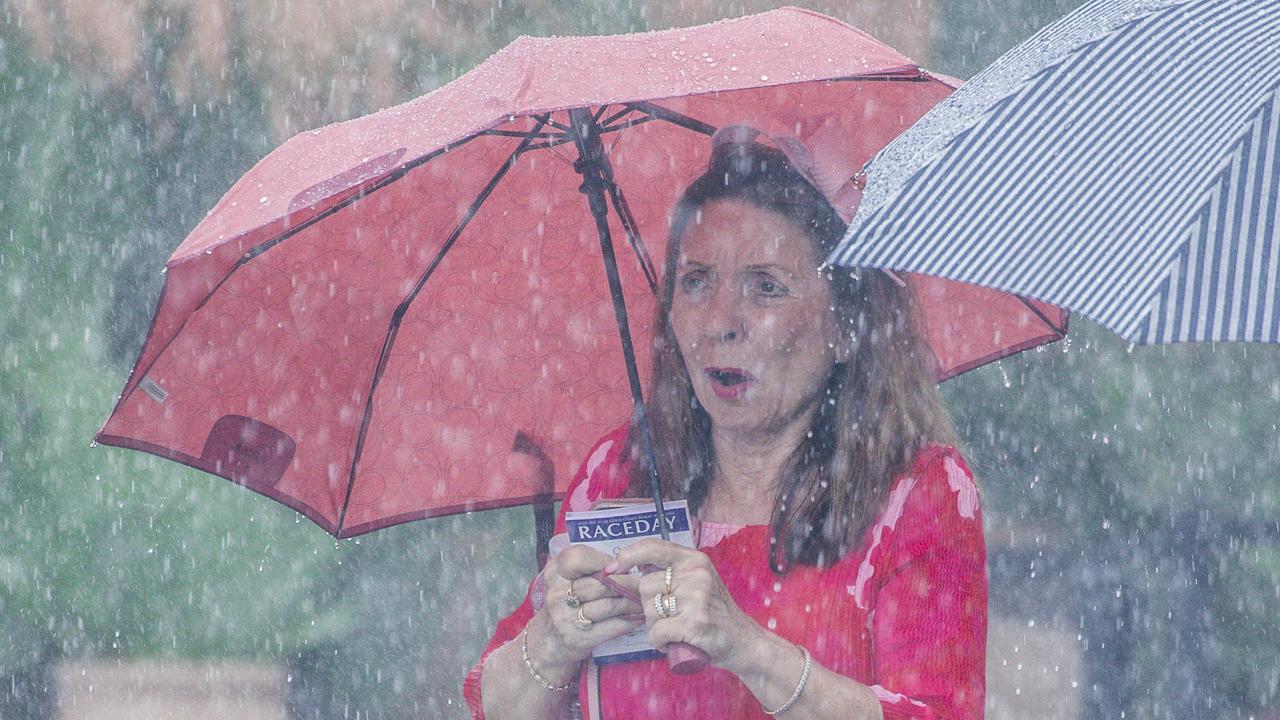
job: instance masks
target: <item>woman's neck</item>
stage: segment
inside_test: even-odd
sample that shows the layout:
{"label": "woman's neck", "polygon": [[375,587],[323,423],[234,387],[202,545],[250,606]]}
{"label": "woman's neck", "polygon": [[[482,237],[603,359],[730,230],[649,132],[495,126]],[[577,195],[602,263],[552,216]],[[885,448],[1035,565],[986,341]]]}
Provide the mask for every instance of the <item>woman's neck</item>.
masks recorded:
{"label": "woman's neck", "polygon": [[714,462],[710,487],[699,511],[702,520],[749,525],[768,523],[772,515],[781,471],[808,431],[809,418],[807,413],[779,431],[753,434],[737,433],[712,427]]}

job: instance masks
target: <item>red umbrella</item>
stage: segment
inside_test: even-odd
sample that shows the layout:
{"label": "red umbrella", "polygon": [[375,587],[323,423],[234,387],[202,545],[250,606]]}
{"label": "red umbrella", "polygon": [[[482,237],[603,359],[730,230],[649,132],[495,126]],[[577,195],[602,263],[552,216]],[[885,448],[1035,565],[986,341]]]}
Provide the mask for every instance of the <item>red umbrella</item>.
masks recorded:
{"label": "red umbrella", "polygon": [[[803,139],[819,138],[846,160],[845,178],[955,87],[849,25],[812,12],[785,9],[700,27],[614,37],[520,38],[459,79],[420,99],[364,117],[299,134],[282,145],[239,180],[169,258],[163,293],[141,354],[97,442],[151,452],[232,480],[300,511],[336,537],[347,537],[418,518],[529,502],[553,476],[558,490],[589,444],[630,417],[648,368],[647,351],[631,360],[629,337],[647,349],[657,273],[650,259],[663,255],[667,217],[681,188],[706,168],[713,130],[737,123]],[[918,293],[941,378],[1063,335],[1067,316],[1057,308],[986,289],[920,276],[906,277]],[[614,262],[612,237],[624,238]],[[634,318],[628,331],[623,300]]]}

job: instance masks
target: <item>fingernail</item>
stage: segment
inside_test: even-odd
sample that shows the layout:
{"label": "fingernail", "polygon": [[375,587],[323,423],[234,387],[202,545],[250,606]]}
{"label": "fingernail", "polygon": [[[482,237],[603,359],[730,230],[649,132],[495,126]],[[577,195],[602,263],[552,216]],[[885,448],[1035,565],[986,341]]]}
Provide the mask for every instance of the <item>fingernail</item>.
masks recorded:
{"label": "fingernail", "polygon": [[603,570],[604,574],[611,574],[616,573],[619,569],[619,562],[615,559],[605,566]]}

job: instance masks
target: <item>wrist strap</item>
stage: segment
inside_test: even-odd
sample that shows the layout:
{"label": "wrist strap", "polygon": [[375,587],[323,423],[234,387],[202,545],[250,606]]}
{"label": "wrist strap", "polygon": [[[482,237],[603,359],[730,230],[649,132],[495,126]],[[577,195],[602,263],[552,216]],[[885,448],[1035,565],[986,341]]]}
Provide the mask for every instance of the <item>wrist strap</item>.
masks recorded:
{"label": "wrist strap", "polygon": [[537,670],[532,662],[528,652],[527,639],[528,628],[526,627],[521,634],[521,649],[523,661],[528,671],[539,684],[549,691],[560,692],[568,691],[571,687],[571,683],[566,683],[562,685],[555,685],[548,680]]}
{"label": "wrist strap", "polygon": [[798,644],[795,646],[803,652],[804,660],[803,670],[798,683],[794,691],[790,697],[783,705],[772,711],[762,706],[762,710],[768,715],[773,716],[779,715],[791,708],[799,698],[806,684],[809,677],[812,665],[812,658],[810,652],[803,646]]}

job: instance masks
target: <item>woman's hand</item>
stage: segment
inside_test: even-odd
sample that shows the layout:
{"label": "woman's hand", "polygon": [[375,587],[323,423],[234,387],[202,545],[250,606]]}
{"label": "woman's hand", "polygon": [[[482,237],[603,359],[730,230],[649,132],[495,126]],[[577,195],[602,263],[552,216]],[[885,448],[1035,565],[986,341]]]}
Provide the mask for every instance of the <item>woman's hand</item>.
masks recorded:
{"label": "woman's hand", "polygon": [[[542,608],[530,623],[529,650],[533,664],[557,683],[566,681],[573,676],[580,661],[589,656],[594,648],[601,643],[629,632],[645,622],[639,607],[589,575],[603,569],[612,560],[610,556],[588,547],[571,546],[547,562],[542,576],[546,587],[546,599]],[[621,576],[614,580],[623,586],[634,587],[635,579]],[[579,605],[575,606],[569,601],[575,597]],[[590,625],[583,625],[582,619],[589,621]]]}
{"label": "woman's hand", "polygon": [[[619,572],[631,567],[651,568],[640,578],[638,590],[649,629],[648,638],[661,651],[672,642],[685,642],[703,651],[713,665],[735,671],[735,661],[741,660],[748,650],[770,640],[773,636],[739,608],[727,590],[709,558],[703,552],[660,540],[644,540],[621,549],[614,563],[605,568],[606,573]],[[671,594],[675,596],[678,614],[673,617],[660,617],[653,598],[666,592],[666,567],[672,568]]]}

